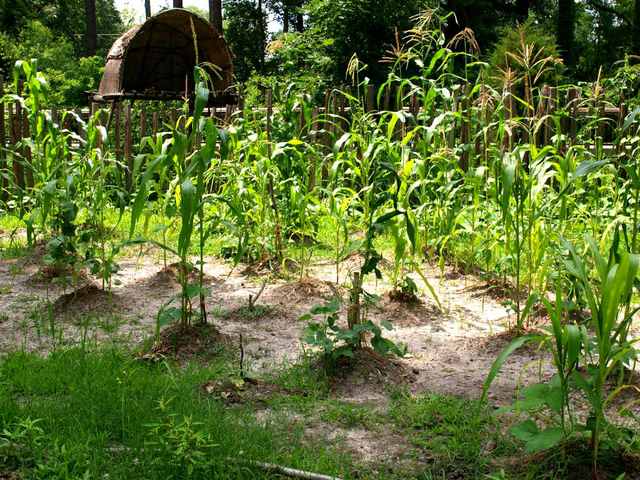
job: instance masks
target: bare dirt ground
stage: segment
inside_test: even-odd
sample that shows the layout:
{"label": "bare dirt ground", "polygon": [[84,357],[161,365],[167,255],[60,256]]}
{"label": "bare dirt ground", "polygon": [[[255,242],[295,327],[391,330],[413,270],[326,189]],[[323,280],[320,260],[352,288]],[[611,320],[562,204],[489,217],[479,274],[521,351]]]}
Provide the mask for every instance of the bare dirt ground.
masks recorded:
{"label": "bare dirt ground", "polygon": [[[84,276],[63,282],[45,275],[37,252],[32,258],[0,261],[0,352],[18,348],[45,353],[57,342],[72,344],[81,340],[102,341],[116,339],[136,344],[154,333],[157,311],[179,293],[175,269],[171,265],[164,267],[161,254],[157,250],[145,249],[122,260],[111,293],[100,290],[98,283]],[[399,303],[388,298],[389,284],[371,278],[362,286],[366,292],[379,295],[379,300],[366,308],[368,317],[377,322],[388,320],[395,327],[387,336],[408,346],[409,355],[402,361],[412,374],[408,387],[415,393],[426,391],[475,398],[480,395],[485,376],[496,355],[511,340],[505,333],[514,317],[489,293],[480,279],[425,267],[425,273],[436,291],[443,308],[439,309],[433,299],[423,292],[418,303]],[[327,301],[337,294],[347,297],[349,270],[357,268],[357,260],[351,260],[341,268],[341,285],[335,285],[335,265],[326,263],[314,266],[304,278],[293,277],[285,280],[266,275],[244,274],[242,266],[234,268],[218,259],[207,259],[205,284],[212,290],[208,300],[208,311],[220,331],[231,339],[243,336],[247,360],[253,370],[260,372],[287,361],[294,362],[303,354],[300,339],[305,324],[298,319],[313,306]],[[540,354],[532,349],[523,349],[514,354],[492,388],[490,398],[499,403],[510,401],[517,386],[539,377]],[[385,397],[384,385],[354,385],[353,392],[343,391],[340,396],[355,401],[380,400]],[[249,295],[255,296],[266,281],[266,286],[257,302],[259,315],[247,314]]]}
{"label": "bare dirt ground", "polygon": [[[374,368],[336,384],[333,394],[336,399],[383,410],[387,407],[390,388],[399,385],[413,393],[442,393],[473,399],[479,398],[486,375],[497,354],[510,340],[507,330],[514,318],[505,307],[487,291],[486,284],[475,276],[462,276],[448,270],[443,272],[425,265],[424,272],[436,291],[443,308],[439,309],[418,278],[421,294],[417,303],[399,303],[389,299],[389,283],[367,279],[363,289],[380,299],[367,307],[367,317],[377,322],[388,320],[395,327],[386,336],[408,345],[408,356],[398,362],[397,370],[387,372]],[[32,258],[0,261],[0,353],[18,349],[46,353],[58,344],[116,341],[137,344],[154,334],[158,310],[180,292],[174,268],[164,266],[161,254],[155,249],[137,250],[119,262],[121,268],[110,294],[101,290],[95,281],[83,276],[64,284],[43,273],[41,260],[36,252]],[[255,376],[284,363],[294,363],[303,353],[300,340],[305,324],[298,319],[313,306],[324,303],[337,294],[347,300],[349,271],[358,268],[358,259],[352,259],[343,266],[339,286],[335,282],[335,264],[324,263],[313,266],[303,278],[294,276],[285,280],[268,275],[253,275],[241,266],[235,268],[217,259],[207,259],[205,285],[211,289],[206,308],[220,333],[232,343],[243,337],[246,364]],[[371,433],[361,427],[347,429],[317,421],[308,425],[308,435],[323,438],[332,443],[339,441],[360,459],[391,462],[411,456],[409,443],[392,431]],[[518,386],[550,376],[547,357],[534,349],[521,349],[512,356],[491,388],[490,401],[496,405],[510,403]],[[247,314],[249,296],[258,294],[265,283],[264,289],[257,302],[259,314]],[[256,415],[267,421],[272,411],[258,411]],[[300,421],[293,411],[290,422]],[[380,445],[391,445],[395,448],[385,449]],[[380,449],[388,453],[379,458]]]}

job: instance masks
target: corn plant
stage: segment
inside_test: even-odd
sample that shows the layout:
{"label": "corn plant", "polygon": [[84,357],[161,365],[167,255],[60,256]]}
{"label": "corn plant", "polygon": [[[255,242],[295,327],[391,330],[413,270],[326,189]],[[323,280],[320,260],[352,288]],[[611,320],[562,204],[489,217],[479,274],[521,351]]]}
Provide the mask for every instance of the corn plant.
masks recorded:
{"label": "corn plant", "polygon": [[[541,431],[532,418],[516,426],[512,431],[519,438],[525,441],[530,451],[544,450],[583,431],[589,432],[593,459],[593,472],[596,479],[600,444],[607,427],[614,428],[606,422],[607,407],[625,387],[620,387],[608,393],[607,381],[618,366],[633,358],[636,353],[634,342],[626,339],[625,333],[637,309],[629,309],[628,305],[640,263],[640,256],[623,251],[611,250],[608,258],[603,257],[596,243],[590,236],[585,239],[593,262],[593,268],[571,243],[564,241],[563,246],[569,254],[564,263],[567,272],[575,278],[590,310],[589,325],[592,333],[584,326],[566,323],[568,316],[566,297],[558,279],[554,303],[547,299],[543,300],[551,321],[551,330],[545,335],[534,334],[521,337],[512,342],[496,359],[485,382],[482,396],[485,400],[489,388],[503,364],[511,353],[527,342],[540,341],[551,349],[556,373],[550,382],[528,387],[523,391],[523,399],[515,405],[532,413],[545,406],[560,417],[560,426],[549,425]],[[570,392],[578,389],[585,395],[590,411],[589,416],[583,425],[578,424],[574,414],[576,406],[572,404]]]}
{"label": "corn plant", "polygon": [[[218,132],[211,119],[203,119],[202,112],[209,98],[208,79],[206,72],[197,66],[194,72],[196,87],[196,95],[193,116],[179,119],[172,133],[171,145],[160,149],[160,154],[148,162],[132,206],[130,230],[129,235],[133,239],[138,221],[142,215],[148,199],[150,182],[154,176],[160,172],[161,179],[172,168],[176,175],[169,183],[169,188],[165,198],[165,212],[171,213],[180,224],[177,247],[175,249],[166,243],[152,242],[165,251],[175,255],[179,258],[178,279],[181,286],[180,307],[163,308],[163,318],[179,318],[182,326],[190,325],[194,314],[193,299],[197,297],[200,303],[200,321],[207,323],[204,282],[204,250],[207,230],[205,214],[205,205],[207,201],[205,175],[211,164],[211,160],[215,155],[218,136]],[[197,283],[190,283],[190,274],[193,268],[190,258],[194,230],[198,230],[199,250],[199,274]],[[195,141],[202,134],[205,138],[205,145],[201,148]],[[136,239],[135,243],[149,241],[144,239]],[[183,124],[188,130],[184,133],[181,129]]]}

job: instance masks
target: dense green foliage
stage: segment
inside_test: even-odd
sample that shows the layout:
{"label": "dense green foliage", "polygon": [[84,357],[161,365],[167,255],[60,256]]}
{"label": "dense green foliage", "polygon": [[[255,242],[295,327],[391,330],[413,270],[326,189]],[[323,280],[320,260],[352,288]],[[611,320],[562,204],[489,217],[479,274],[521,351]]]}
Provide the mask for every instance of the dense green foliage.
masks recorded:
{"label": "dense green foliage", "polygon": [[21,59],[38,58],[40,69],[46,72],[53,89],[49,97],[50,104],[66,106],[86,105],[84,92],[96,89],[100,80],[106,54],[111,45],[124,28],[121,17],[112,0],[97,0],[96,11],[98,35],[98,57],[83,57],[83,34],[85,30],[84,5],[83,0],[46,1],[7,0],[0,3],[0,69],[4,74],[5,78],[9,78],[15,62]]}
{"label": "dense green foliage", "polygon": [[65,106],[70,105],[81,105],[86,103],[86,97],[85,92],[97,89],[103,71],[103,59],[97,56],[78,58],[74,50],[74,46],[72,42],[56,33],[38,21],[34,20],[26,24],[22,29],[15,40],[9,35],[0,33],[0,50],[2,54],[4,63],[12,66],[19,59],[38,58],[38,68],[46,72],[48,80],[51,86],[51,94],[48,99],[51,105]]}
{"label": "dense green foliage", "polygon": [[266,45],[266,18],[263,12],[258,9],[254,1],[250,0],[230,0],[225,3],[227,11],[225,29],[225,38],[232,49],[235,59],[234,65],[237,78],[241,81],[247,80],[252,73],[262,71],[264,64],[264,53]]}

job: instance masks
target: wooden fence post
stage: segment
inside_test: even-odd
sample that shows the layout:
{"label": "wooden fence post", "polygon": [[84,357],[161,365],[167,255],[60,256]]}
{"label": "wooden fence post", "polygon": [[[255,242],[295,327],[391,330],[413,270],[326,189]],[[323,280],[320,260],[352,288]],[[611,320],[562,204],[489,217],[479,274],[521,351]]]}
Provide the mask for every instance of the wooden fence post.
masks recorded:
{"label": "wooden fence post", "polygon": [[128,191],[131,192],[133,183],[133,166],[132,143],[132,134],[131,130],[132,126],[132,101],[128,101],[125,112],[125,136],[124,153],[127,169],[126,186]]}
{"label": "wooden fence post", "polygon": [[[25,171],[26,182],[25,184],[27,188],[33,188],[34,184],[34,180],[32,162],[32,155],[31,148],[25,145],[23,148],[23,156],[26,162],[24,173]],[[23,111],[22,120],[22,138],[27,138],[31,136],[29,120],[25,110]]]}
{"label": "wooden fence post", "polygon": [[579,98],[580,96],[578,89],[573,87],[568,90],[568,99],[569,121],[569,125],[568,132],[571,144],[575,144],[575,142],[577,135],[577,118]]}
{"label": "wooden fence post", "polygon": [[266,89],[266,100],[267,114],[266,123],[267,121],[266,128],[268,153],[268,157],[271,158],[272,153],[271,140],[271,130],[272,126],[271,126],[273,110],[273,92],[271,88]]}
{"label": "wooden fence post", "polygon": [[384,105],[383,107],[385,111],[389,111],[390,107],[392,89],[392,85],[390,84],[386,87],[385,91],[384,100]]}
{"label": "wooden fence post", "polygon": [[[547,113],[548,109],[549,92],[550,86],[546,84],[540,89],[540,94],[538,100],[538,104],[533,122],[534,129],[537,126],[538,122],[542,120]],[[539,130],[533,132],[534,136],[533,140],[536,145],[539,146],[545,143],[546,133],[547,119],[545,119]]]}
{"label": "wooden fence post", "polygon": [[375,111],[376,107],[376,94],[375,89],[373,85],[367,85],[367,95],[366,110],[367,112],[371,112]]}
{"label": "wooden fence post", "polygon": [[7,180],[5,175],[6,167],[6,160],[7,156],[5,151],[6,143],[5,114],[5,109],[4,102],[1,100],[4,94],[4,89],[2,72],[0,69],[0,171],[1,177],[0,186],[1,190],[0,193],[0,198],[4,200],[6,199]]}
{"label": "wooden fence post", "polygon": [[155,138],[158,132],[159,121],[158,112],[154,111],[152,115],[152,132],[155,142]]}
{"label": "wooden fence post", "polygon": [[[16,145],[22,140],[22,110],[19,102],[15,100],[15,113],[13,117],[12,126],[14,152],[18,151]],[[24,189],[24,173],[22,164],[16,153],[13,154],[13,170],[15,183],[20,190]]]}
{"label": "wooden fence post", "polygon": [[139,134],[140,140],[146,136],[147,132],[147,128],[146,111],[143,105],[140,109],[140,117],[139,122],[140,120],[140,130]]}
{"label": "wooden fence post", "polygon": [[[116,162],[120,162],[122,158],[121,151],[121,118],[120,112],[121,108],[121,102],[115,102],[112,107],[113,111],[112,110],[114,125],[114,150]],[[119,168],[116,170],[121,171]]]}
{"label": "wooden fence post", "polygon": [[346,98],[342,95],[340,95],[339,100],[339,115],[340,117],[339,122],[340,130],[340,134],[344,133],[346,126]]}

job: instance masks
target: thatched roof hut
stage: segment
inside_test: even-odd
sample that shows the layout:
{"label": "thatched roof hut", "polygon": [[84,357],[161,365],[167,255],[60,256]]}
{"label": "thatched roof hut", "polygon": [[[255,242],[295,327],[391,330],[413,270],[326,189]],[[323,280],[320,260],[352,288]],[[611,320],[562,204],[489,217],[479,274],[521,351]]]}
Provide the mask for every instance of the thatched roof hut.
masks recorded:
{"label": "thatched roof hut", "polygon": [[188,10],[180,9],[169,9],[152,16],[143,24],[132,28],[118,39],[110,49],[98,93],[94,97],[94,101],[117,101],[123,99],[133,99],[166,100],[182,98],[193,93],[194,87],[193,73],[195,64],[212,64],[216,67],[208,67],[212,78],[215,82],[215,99],[212,103],[229,103],[227,90],[232,83],[233,73],[232,55],[222,35],[206,20]]}

